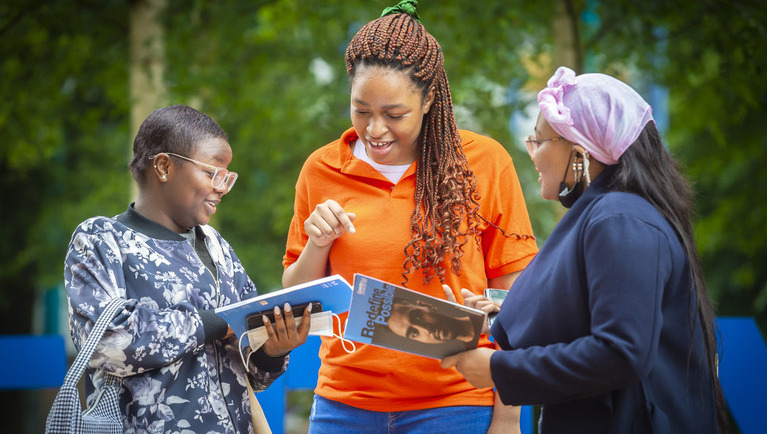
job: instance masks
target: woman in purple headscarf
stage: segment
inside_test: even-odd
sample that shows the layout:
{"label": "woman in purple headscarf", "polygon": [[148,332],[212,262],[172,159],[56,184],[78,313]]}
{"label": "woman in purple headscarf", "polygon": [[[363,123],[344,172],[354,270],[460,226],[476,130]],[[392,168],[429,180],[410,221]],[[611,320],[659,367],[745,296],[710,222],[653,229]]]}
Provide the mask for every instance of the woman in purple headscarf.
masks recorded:
{"label": "woman in purple headscarf", "polygon": [[513,285],[491,329],[500,350],[478,349],[445,358],[442,367],[456,367],[475,387],[495,386],[504,404],[524,405],[541,404],[540,433],[714,433],[727,431],[724,402],[716,374],[715,316],[706,288],[691,226],[692,190],[662,142],[647,102],[627,84],[604,74],[579,74],[561,66],[538,96],[540,110],[534,134],[527,139],[528,150],[539,176],[542,198],[559,201],[569,209],[537,255]]}

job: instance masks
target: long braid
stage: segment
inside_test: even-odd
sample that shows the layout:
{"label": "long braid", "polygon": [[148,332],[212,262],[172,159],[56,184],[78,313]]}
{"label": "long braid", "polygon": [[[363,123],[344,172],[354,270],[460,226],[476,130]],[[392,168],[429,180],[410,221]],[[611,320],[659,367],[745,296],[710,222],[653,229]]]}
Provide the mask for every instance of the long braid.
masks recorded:
{"label": "long braid", "polygon": [[[444,58],[439,42],[425,30],[422,24],[407,14],[401,13],[382,17],[368,23],[359,30],[350,43],[346,52],[347,75],[353,80],[358,66],[380,66],[408,72],[424,99],[430,90],[434,90],[434,102],[425,117],[418,141],[418,155],[414,201],[416,206],[411,216],[411,239],[405,248],[406,259],[403,265],[403,284],[407,283],[409,274],[418,269],[422,270],[427,285],[435,275],[441,282],[445,282],[445,269],[441,266],[447,256],[451,258],[450,268],[455,275],[460,274],[463,248],[471,237],[479,241],[479,220],[489,223],[480,215],[475,176],[469,167],[461,147],[461,140],[455,120],[448,80],[444,68]],[[519,238],[531,236],[514,234]]]}

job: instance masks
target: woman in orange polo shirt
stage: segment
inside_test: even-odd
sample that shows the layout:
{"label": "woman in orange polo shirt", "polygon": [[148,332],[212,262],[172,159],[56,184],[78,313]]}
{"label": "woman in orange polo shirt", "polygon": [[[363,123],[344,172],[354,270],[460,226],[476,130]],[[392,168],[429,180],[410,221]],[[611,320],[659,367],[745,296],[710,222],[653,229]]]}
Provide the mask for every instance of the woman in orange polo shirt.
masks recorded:
{"label": "woman in orange polo shirt", "polygon": [[[294,285],[336,273],[351,281],[355,271],[445,299],[442,283],[454,288],[469,288],[479,295],[487,287],[508,289],[519,272],[530,262],[537,250],[520,185],[510,157],[498,141],[457,128],[441,48],[419,21],[413,0],[386,9],[382,17],[363,26],[350,42],[345,56],[350,84],[352,126],[337,139],[314,152],[305,162],[296,185],[295,207],[284,259],[283,286]],[[492,388],[476,389],[453,369],[443,370],[437,360],[362,344],[348,354],[336,338],[324,338],[319,354],[322,360],[311,418],[310,433],[418,431],[443,432],[487,432],[489,428],[508,431],[510,426],[518,428],[518,416],[511,408],[496,407]],[[479,346],[492,347],[492,343],[483,335]]]}

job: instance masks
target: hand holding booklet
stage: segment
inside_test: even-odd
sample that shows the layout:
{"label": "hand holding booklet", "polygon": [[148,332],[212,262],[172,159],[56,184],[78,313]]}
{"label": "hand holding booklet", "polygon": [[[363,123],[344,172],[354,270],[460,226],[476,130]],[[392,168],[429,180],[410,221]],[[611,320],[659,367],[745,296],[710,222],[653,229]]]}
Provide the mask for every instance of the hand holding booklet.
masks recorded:
{"label": "hand holding booklet", "polygon": [[337,314],[348,311],[351,294],[351,287],[345,279],[337,274],[244,300],[215,309],[215,312],[227,322],[239,340],[249,329],[263,326],[262,315],[271,316],[270,320],[274,322],[273,310],[277,305],[281,310],[286,302],[290,304],[298,325],[304,308],[311,303],[313,316],[321,311],[328,311]]}
{"label": "hand holding booklet", "polygon": [[457,304],[398,286],[360,274],[355,274],[353,291],[344,338],[351,340],[438,359],[477,347],[486,314],[480,310]]}

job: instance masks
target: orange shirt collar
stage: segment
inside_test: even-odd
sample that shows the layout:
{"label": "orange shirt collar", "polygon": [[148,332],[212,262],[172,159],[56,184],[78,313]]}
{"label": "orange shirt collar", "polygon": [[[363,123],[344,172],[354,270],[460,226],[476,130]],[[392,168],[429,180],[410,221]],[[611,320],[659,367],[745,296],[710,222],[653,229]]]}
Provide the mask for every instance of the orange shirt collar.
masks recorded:
{"label": "orange shirt collar", "polygon": [[[321,156],[321,160],[326,164],[334,168],[339,169],[345,174],[389,181],[381,174],[365,162],[360,160],[353,156],[352,146],[358,138],[358,136],[353,128],[348,128],[337,142],[338,146]],[[402,179],[415,175],[417,162],[414,162],[407,170],[403,176]]]}

